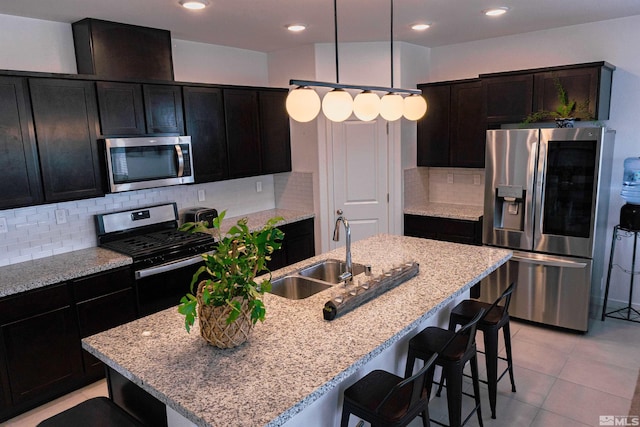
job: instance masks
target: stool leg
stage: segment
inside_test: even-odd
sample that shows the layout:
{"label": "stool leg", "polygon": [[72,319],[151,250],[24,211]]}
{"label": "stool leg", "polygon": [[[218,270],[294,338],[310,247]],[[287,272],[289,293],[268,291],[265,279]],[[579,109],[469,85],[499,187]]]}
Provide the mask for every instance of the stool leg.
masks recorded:
{"label": "stool leg", "polygon": [[341,422],[340,426],[343,427],[348,427],[349,417],[350,419],[350,411],[346,408],[344,404],[343,405],[342,415],[341,418]]}
{"label": "stool leg", "polygon": [[496,419],[495,410],[496,406],[497,384],[498,339],[498,331],[494,328],[487,328],[483,330],[487,376],[489,395],[491,414],[492,419]]}
{"label": "stool leg", "polygon": [[503,325],[503,332],[505,343],[505,348],[507,357],[509,374],[512,388],[512,392],[516,392],[515,379],[514,381],[513,364],[511,344],[511,338],[509,320]]}
{"label": "stool leg", "polygon": [[479,427],[483,427],[483,424],[481,410],[480,394],[479,381],[479,377],[477,360],[477,356],[475,354],[470,361],[471,365],[472,379],[474,391],[474,395],[477,411],[477,415]]}
{"label": "stool leg", "polygon": [[[441,392],[443,388],[445,382],[445,378],[442,374],[436,394],[437,398],[441,396]],[[458,323],[452,319],[451,315],[450,318],[448,327],[448,330],[451,331],[455,332],[456,329],[458,325]]]}
{"label": "stool leg", "polygon": [[413,370],[415,361],[415,353],[409,348],[407,356],[407,358],[404,378],[408,378],[413,374]]}
{"label": "stool leg", "polygon": [[449,418],[449,427],[461,427],[461,408],[462,392],[463,364],[459,363],[451,364],[443,368],[447,383],[447,402]]}

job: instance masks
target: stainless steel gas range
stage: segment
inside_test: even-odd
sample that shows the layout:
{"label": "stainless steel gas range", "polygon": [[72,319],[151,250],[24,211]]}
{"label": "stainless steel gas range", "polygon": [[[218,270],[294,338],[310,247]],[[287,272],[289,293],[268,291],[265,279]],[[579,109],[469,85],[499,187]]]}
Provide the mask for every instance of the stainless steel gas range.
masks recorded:
{"label": "stainless steel gas range", "polygon": [[214,237],[205,233],[189,233],[178,230],[178,211],[176,203],[169,203],[130,210],[95,215],[99,246],[132,256],[138,311],[141,317],[178,304],[181,296],[188,292],[193,273],[203,264],[202,255],[215,249]]}

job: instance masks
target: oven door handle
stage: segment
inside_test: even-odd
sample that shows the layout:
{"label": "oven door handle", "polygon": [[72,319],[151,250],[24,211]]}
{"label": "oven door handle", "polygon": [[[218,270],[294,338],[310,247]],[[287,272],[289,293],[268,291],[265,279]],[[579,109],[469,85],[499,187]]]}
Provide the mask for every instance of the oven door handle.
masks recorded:
{"label": "oven door handle", "polygon": [[[177,261],[171,262],[156,266],[136,271],[135,272],[135,279],[140,279],[152,276],[192,265],[197,264],[203,261],[202,254],[194,257]],[[214,252],[209,252],[206,254],[211,254]]]}

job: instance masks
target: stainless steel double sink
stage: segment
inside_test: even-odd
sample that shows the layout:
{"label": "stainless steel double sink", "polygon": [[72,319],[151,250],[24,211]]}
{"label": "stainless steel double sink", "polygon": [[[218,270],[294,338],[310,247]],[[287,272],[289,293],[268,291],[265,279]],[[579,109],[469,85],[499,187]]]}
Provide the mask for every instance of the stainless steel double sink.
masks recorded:
{"label": "stainless steel double sink", "polygon": [[[344,261],[333,259],[328,259],[303,268],[296,272],[280,278],[272,280],[272,288],[270,293],[289,299],[303,299],[327,289],[336,284],[340,283],[339,276],[346,271],[346,265]],[[352,265],[354,276],[365,271],[365,265],[354,263]]]}

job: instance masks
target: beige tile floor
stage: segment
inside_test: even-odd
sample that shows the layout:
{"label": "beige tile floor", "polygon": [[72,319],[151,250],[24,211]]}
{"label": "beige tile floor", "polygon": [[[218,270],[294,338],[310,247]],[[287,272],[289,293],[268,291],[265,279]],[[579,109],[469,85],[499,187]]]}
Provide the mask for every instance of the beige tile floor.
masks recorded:
{"label": "beige tile floor", "polygon": [[[488,427],[518,427],[523,426],[544,427],[599,426],[599,415],[628,415],[629,409],[640,367],[640,324],[607,318],[605,322],[592,320],[588,334],[583,335],[558,331],[511,320],[511,326],[517,393],[512,393],[506,376],[499,384],[497,403],[497,420],[490,419],[486,386],[481,385],[481,399],[484,425]],[[104,379],[8,421],[1,425],[9,427],[32,427],[42,420],[91,397],[108,394]],[[435,397],[430,404],[431,418],[447,422],[446,401],[444,395],[440,398]],[[484,377],[484,359],[480,356],[480,375]],[[465,410],[469,407],[470,399],[466,397],[463,402]],[[467,425],[477,426],[477,420],[474,416]],[[410,426],[422,426],[421,420],[415,420]]]}

